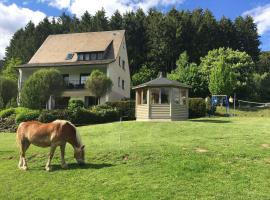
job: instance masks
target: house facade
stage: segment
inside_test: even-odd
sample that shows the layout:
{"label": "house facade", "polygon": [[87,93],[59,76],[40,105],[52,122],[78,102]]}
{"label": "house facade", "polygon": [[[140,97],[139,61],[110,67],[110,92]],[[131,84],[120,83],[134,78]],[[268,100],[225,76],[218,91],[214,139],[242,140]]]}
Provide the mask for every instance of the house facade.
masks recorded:
{"label": "house facade", "polygon": [[117,101],[126,98],[130,98],[130,74],[124,30],[115,30],[117,31],[94,32],[50,35],[44,42],[27,64],[18,66],[19,76],[18,84],[19,92],[27,78],[36,71],[43,68],[55,68],[59,70],[63,77],[65,84],[65,89],[60,98],[50,98],[48,103],[50,107],[57,107],[66,106],[69,99],[79,99],[85,102],[86,107],[96,104],[96,98],[86,89],[84,87],[86,80],[93,70],[97,69],[104,72],[113,82],[113,86],[111,91],[99,100],[101,104],[110,101]]}

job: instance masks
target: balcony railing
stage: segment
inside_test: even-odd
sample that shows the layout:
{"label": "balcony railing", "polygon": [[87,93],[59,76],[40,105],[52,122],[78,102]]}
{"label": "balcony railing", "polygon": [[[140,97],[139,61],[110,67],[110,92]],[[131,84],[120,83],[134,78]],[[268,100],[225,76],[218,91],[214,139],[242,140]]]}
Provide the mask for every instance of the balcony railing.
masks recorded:
{"label": "balcony railing", "polygon": [[[65,89],[83,89],[85,88],[85,84],[80,81],[81,80],[70,80],[66,81],[65,79],[64,83],[65,85]],[[25,82],[21,82],[21,89],[22,87],[23,86]]]}
{"label": "balcony railing", "polygon": [[83,83],[79,80],[65,80],[65,89],[84,89],[85,85],[84,83]]}

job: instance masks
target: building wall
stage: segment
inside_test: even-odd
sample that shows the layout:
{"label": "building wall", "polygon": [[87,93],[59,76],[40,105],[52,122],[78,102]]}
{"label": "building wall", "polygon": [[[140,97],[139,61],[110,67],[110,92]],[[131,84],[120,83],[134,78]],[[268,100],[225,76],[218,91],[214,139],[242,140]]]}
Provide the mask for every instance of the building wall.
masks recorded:
{"label": "building wall", "polygon": [[[130,98],[130,74],[128,58],[126,44],[125,39],[124,37],[120,47],[119,54],[120,55],[116,55],[116,61],[108,65],[107,76],[111,78],[113,82],[113,85],[111,93],[107,96],[107,101],[116,101],[120,100],[124,98]],[[122,80],[124,80],[125,84],[124,83],[125,87],[126,88],[122,89]],[[122,63],[123,59],[125,62],[125,69],[123,69]],[[118,85],[118,79],[120,76],[120,85]],[[119,63],[119,57],[120,59],[120,66]]]}

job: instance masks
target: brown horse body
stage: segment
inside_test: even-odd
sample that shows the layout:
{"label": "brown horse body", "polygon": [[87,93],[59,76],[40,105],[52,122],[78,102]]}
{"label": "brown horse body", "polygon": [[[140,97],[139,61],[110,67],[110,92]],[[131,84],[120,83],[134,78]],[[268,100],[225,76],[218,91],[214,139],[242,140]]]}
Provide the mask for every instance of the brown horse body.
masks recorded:
{"label": "brown horse body", "polygon": [[84,145],[82,145],[80,137],[77,131],[75,126],[71,123],[67,121],[63,120],[56,120],[50,123],[41,123],[37,121],[23,122],[20,124],[17,130],[17,134],[16,138],[20,149],[20,158],[18,167],[25,170],[27,169],[27,165],[25,157],[25,153],[31,144],[41,147],[50,147],[50,151],[48,161],[45,168],[48,171],[52,170],[50,166],[56,147],[60,145],[61,153],[61,167],[66,168],[67,166],[64,157],[65,153],[65,149],[66,143],[70,143],[74,149],[74,156],[78,163],[84,163]]}

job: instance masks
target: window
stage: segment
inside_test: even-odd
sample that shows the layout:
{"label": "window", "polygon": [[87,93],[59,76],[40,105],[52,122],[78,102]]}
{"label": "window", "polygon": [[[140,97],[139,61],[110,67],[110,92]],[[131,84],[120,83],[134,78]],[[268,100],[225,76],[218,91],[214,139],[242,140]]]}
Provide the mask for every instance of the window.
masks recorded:
{"label": "window", "polygon": [[64,74],[62,75],[64,82],[64,83],[67,87],[69,84],[69,74]]}
{"label": "window", "polygon": [[71,60],[73,58],[74,54],[72,53],[68,53],[66,57],[66,60]]}
{"label": "window", "polygon": [[118,87],[121,87],[121,81],[119,76],[118,79]]}
{"label": "window", "polygon": [[169,93],[170,89],[168,88],[161,88],[160,91],[161,104],[169,104]]}
{"label": "window", "polygon": [[147,89],[143,89],[142,92],[143,93],[142,96],[142,104],[147,104]]}
{"label": "window", "polygon": [[125,88],[125,82],[126,81],[122,80],[122,87],[123,91]]}
{"label": "window", "polygon": [[160,90],[158,88],[154,88],[152,89],[151,90],[151,104],[159,104],[159,96]]}
{"label": "window", "polygon": [[97,59],[99,60],[103,59],[103,53],[101,52],[100,51],[97,55]]}
{"label": "window", "polygon": [[180,105],[186,105],[187,97],[187,91],[185,89],[181,89],[180,92]]}
{"label": "window", "polygon": [[90,60],[90,55],[91,54],[87,53],[85,55],[85,60],[88,61]]}
{"label": "window", "polygon": [[176,88],[173,88],[173,102],[176,104],[180,104],[180,89]]}
{"label": "window", "polygon": [[169,88],[152,88],[151,91],[151,104],[169,104],[170,100],[170,94],[169,96],[170,90]]}
{"label": "window", "polygon": [[84,59],[84,55],[81,53],[78,54],[78,59],[79,61],[83,61]]}
{"label": "window", "polygon": [[142,91],[140,90],[135,91],[137,92],[137,97],[136,101],[137,99],[137,104],[140,105],[141,103],[141,97]]}
{"label": "window", "polygon": [[83,85],[84,85],[86,81],[89,76],[89,74],[80,74],[80,84]]}
{"label": "window", "polygon": [[91,53],[91,60],[96,60],[97,56],[97,54],[95,53]]}
{"label": "window", "polygon": [[121,67],[121,57],[119,55],[119,67]]}
{"label": "window", "polygon": [[125,61],[123,59],[122,64],[122,69],[125,70]]}

